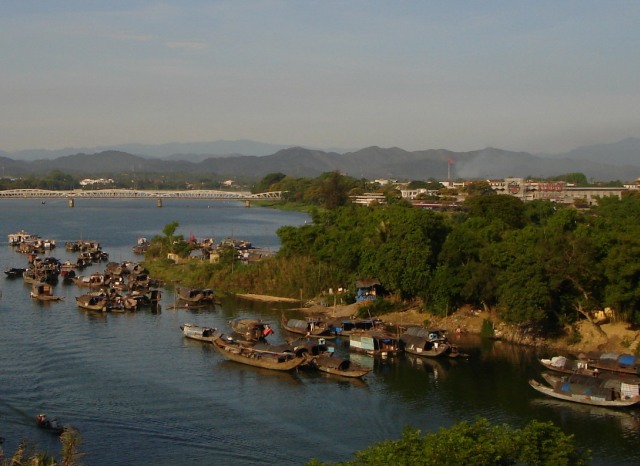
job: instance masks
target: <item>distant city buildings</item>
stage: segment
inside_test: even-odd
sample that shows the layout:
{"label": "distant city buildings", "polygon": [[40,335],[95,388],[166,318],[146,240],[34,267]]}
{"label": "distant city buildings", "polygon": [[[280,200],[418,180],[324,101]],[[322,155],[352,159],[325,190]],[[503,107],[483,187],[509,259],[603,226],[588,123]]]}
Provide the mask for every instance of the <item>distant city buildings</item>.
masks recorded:
{"label": "distant city buildings", "polygon": [[103,185],[107,185],[114,184],[114,180],[112,179],[106,179],[102,178],[98,179],[91,179],[87,178],[85,179],[84,179],[79,182],[80,186],[85,187],[93,187]]}
{"label": "distant city buildings", "polygon": [[[577,187],[564,181],[534,181],[523,178],[506,178],[501,180],[487,180],[491,188],[499,195],[511,195],[524,201],[543,200],[586,207],[597,204],[598,198],[614,196],[620,199],[623,192],[640,189],[638,184],[629,184],[622,187]],[[439,182],[445,190],[420,189],[402,189],[402,185],[398,185],[402,198],[422,207],[438,209],[444,203],[439,203],[438,198],[449,197],[447,201],[449,205],[456,206],[465,199],[466,195],[463,189],[475,181],[456,181],[447,180]],[[364,205],[368,205],[385,203],[385,196],[381,193],[364,193],[366,194],[351,197],[353,203]],[[387,185],[392,184],[392,180],[375,180],[381,185]],[[446,192],[451,190],[451,195],[447,196]],[[427,197],[430,201],[424,201]]]}

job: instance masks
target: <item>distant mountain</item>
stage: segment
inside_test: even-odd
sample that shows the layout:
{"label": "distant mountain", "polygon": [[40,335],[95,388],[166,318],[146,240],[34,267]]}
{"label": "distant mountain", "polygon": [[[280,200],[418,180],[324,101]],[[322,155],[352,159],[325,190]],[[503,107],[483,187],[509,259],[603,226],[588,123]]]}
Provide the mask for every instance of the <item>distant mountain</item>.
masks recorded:
{"label": "distant mountain", "polygon": [[395,147],[391,148],[369,147],[353,152],[339,153],[295,147],[281,149],[269,155],[244,155],[212,156],[191,161],[173,157],[169,159],[147,158],[122,151],[106,151],[89,154],[83,153],[29,162],[0,157],[3,173],[7,176],[21,176],[27,174],[44,174],[55,169],[65,172],[91,176],[126,172],[163,173],[181,172],[217,175],[225,177],[260,178],[269,173],[279,172],[298,177],[315,177],[330,171],[338,171],[353,177],[370,179],[385,178],[408,180],[445,179],[450,175],[452,179],[498,179],[508,177],[547,177],[576,172],[584,173],[588,179],[596,181],[633,181],[640,176],[640,156],[634,156],[634,149],[640,140],[630,139],[611,145],[592,146],[553,156],[542,156],[493,148],[464,152],[455,152],[442,149],[434,150],[408,151]]}
{"label": "distant mountain", "polygon": [[598,163],[619,166],[635,166],[640,165],[640,139],[636,138],[627,138],[616,143],[592,145],[578,148],[560,155],[559,153],[558,157],[578,160],[587,160]]}
{"label": "distant mountain", "polygon": [[[8,157],[17,160],[32,160],[53,159],[68,155],[82,153],[88,154],[111,151],[125,152],[147,158],[164,158],[172,160],[182,160],[194,162],[198,162],[210,157],[226,157],[232,155],[250,155],[261,156],[270,154],[294,146],[266,143],[243,139],[245,140],[221,140],[205,142],[179,143],[171,143],[155,145],[149,144],[128,144],[75,148],[67,148],[55,150],[36,149],[10,152],[0,151],[0,156]],[[330,148],[323,150],[336,151]]]}

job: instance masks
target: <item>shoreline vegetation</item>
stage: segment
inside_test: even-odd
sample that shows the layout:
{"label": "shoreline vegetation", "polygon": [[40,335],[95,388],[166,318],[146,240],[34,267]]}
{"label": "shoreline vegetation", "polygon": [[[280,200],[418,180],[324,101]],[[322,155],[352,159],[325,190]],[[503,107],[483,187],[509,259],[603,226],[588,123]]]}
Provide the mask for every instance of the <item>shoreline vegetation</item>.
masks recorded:
{"label": "shoreline vegetation", "polygon": [[[288,177],[282,174],[271,174],[255,185],[255,191],[285,191],[284,201],[258,203],[266,207],[310,212],[311,221],[298,227],[284,226],[277,231],[282,246],[275,256],[244,265],[234,249],[220,251],[217,261],[188,259],[193,247],[176,233],[177,223],[170,224],[153,240],[144,260],[151,273],[167,283],[212,288],[223,294],[278,296],[300,301],[302,309],[312,302],[324,303],[326,308],[314,307],[312,312],[330,313],[333,297],[328,290],[344,289],[340,303],[349,305],[355,301],[355,284],[361,279],[377,279],[383,289],[375,303],[356,309],[340,309],[346,315],[374,316],[407,324],[438,326],[447,330],[474,333],[520,344],[578,353],[586,351],[610,351],[639,354],[640,342],[640,250],[640,193],[598,199],[598,204],[583,209],[542,200],[524,202],[514,196],[497,194],[486,181],[470,182],[465,188],[466,200],[456,210],[439,212],[417,208],[402,199],[395,187],[377,187],[384,201],[368,206],[352,205],[350,197],[375,186],[331,172],[312,180]],[[169,252],[185,259],[176,264],[166,258]]]}

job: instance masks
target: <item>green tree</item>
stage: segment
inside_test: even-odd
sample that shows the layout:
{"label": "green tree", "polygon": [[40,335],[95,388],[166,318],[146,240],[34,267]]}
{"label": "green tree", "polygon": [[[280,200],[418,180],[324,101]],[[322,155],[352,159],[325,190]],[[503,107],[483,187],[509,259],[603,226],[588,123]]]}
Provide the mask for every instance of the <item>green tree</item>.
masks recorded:
{"label": "green tree", "polygon": [[[505,424],[492,426],[486,419],[481,418],[472,423],[464,421],[447,428],[441,428],[436,432],[423,434],[416,429],[405,427],[401,439],[382,441],[356,453],[354,459],[341,464],[348,466],[355,466],[393,464],[400,466],[426,466],[459,465],[467,464],[476,466],[513,465],[538,465],[571,466],[586,465],[590,458],[590,452],[581,451],[575,444],[573,436],[565,434],[557,427],[551,423],[532,421],[522,429],[513,428]],[[308,465],[317,466],[324,464],[313,459]]]}

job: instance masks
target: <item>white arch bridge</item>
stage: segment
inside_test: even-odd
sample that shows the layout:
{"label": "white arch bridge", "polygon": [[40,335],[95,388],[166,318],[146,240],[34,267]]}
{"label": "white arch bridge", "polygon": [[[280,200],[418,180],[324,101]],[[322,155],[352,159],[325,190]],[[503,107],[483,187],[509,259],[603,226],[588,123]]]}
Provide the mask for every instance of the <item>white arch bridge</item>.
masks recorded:
{"label": "white arch bridge", "polygon": [[244,201],[248,206],[252,200],[282,200],[282,191],[267,192],[254,194],[249,192],[241,192],[210,190],[191,190],[181,191],[159,190],[114,189],[94,190],[71,190],[67,191],[59,190],[25,189],[0,190],[0,198],[11,198],[15,199],[36,198],[42,199],[49,198],[63,198],[69,200],[69,204],[72,208],[75,199],[125,199],[148,198],[157,200],[157,205],[161,208],[163,199],[196,199],[219,200],[231,200]]}

